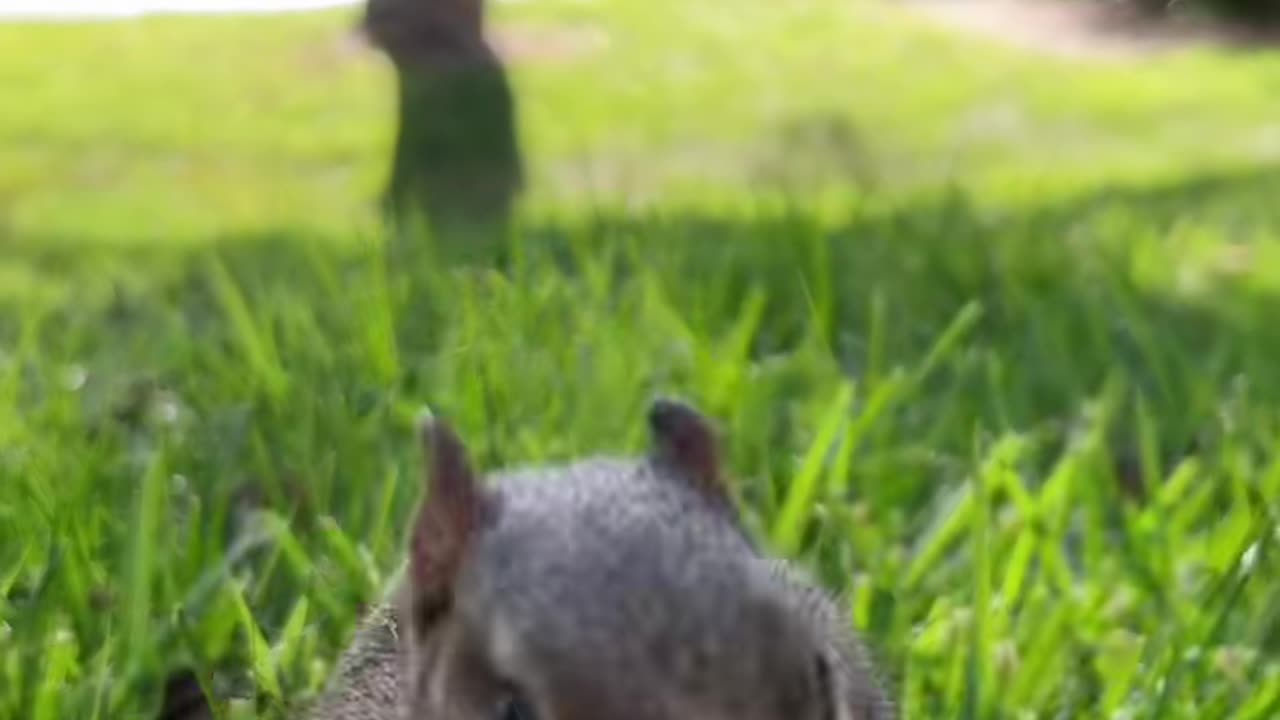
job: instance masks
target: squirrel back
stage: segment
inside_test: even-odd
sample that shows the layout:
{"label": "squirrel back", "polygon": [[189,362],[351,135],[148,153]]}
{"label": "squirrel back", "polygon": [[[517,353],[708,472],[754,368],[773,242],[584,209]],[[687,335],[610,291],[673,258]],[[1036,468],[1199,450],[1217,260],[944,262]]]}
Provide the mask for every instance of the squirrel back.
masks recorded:
{"label": "squirrel back", "polygon": [[653,448],[641,458],[594,458],[561,465],[504,471],[481,483],[460,440],[444,422],[430,421],[421,430],[431,458],[427,473],[428,496],[415,519],[407,564],[386,605],[367,619],[336,670],[330,692],[312,712],[312,720],[861,720],[892,718],[894,713],[846,619],[829,596],[795,569],[758,551],[739,523],[727,491],[711,426],[696,410],[678,401],[658,400],[649,411]]}

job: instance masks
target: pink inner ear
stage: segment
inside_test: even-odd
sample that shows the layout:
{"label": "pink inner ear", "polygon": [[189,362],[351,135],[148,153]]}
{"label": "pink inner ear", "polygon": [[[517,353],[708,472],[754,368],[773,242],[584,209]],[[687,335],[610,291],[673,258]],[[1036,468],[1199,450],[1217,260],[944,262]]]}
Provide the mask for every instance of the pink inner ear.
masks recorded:
{"label": "pink inner ear", "polygon": [[437,595],[447,590],[456,571],[457,558],[460,554],[460,541],[429,503],[423,507],[412,538],[411,549],[412,578],[417,595]]}
{"label": "pink inner ear", "polygon": [[691,431],[673,438],[673,451],[678,457],[679,462],[691,471],[702,483],[719,487],[719,472],[717,452],[713,438],[703,432]]}

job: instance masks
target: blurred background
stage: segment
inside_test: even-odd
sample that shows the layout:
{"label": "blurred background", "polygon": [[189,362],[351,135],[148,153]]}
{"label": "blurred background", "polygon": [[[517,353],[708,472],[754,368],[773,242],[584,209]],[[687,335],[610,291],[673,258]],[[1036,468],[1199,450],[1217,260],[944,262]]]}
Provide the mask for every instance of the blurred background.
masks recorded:
{"label": "blurred background", "polygon": [[[748,523],[765,541],[844,593],[850,619],[873,647],[907,718],[1267,718],[1280,716],[1280,145],[1280,41],[1274,0],[499,0],[487,5],[488,87],[507,87],[513,105],[470,103],[457,88],[414,91],[413,70],[359,28],[365,5],[356,2],[0,0],[0,718],[155,718],[168,680],[183,672],[232,717],[275,717],[316,693],[359,616],[397,565],[408,515],[420,492],[410,420],[423,405],[452,418],[485,468],[642,448],[644,403],[657,391],[686,395],[720,422]],[[450,187],[491,187],[469,168],[508,137],[519,155],[518,194],[499,226],[470,234],[386,213],[399,168],[453,163],[431,198],[461,208]],[[458,128],[486,127],[497,140],[459,141]],[[398,139],[409,125],[426,127],[420,147]]]}

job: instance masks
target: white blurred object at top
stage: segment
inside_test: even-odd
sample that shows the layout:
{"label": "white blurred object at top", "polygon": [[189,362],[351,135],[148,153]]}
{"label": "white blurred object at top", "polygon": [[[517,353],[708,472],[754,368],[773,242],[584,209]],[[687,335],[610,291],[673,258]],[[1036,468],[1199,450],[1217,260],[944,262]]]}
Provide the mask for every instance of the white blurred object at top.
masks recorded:
{"label": "white blurred object at top", "polygon": [[76,19],[122,17],[134,17],[151,14],[197,14],[264,13],[311,10],[355,5],[358,0],[0,0],[0,18],[63,19]]}

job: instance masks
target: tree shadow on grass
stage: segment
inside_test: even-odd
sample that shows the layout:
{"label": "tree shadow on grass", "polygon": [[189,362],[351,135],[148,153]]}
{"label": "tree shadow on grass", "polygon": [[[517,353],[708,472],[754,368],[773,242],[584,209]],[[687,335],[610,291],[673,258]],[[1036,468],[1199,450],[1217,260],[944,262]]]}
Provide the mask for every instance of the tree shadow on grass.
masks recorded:
{"label": "tree shadow on grass", "polygon": [[[1163,186],[1113,188],[1041,208],[981,209],[960,191],[893,210],[867,210],[833,226],[800,209],[733,216],[682,213],[602,214],[581,222],[526,227],[518,245],[502,248],[512,283],[532,293],[550,271],[570,283],[610,282],[614,294],[640,291],[632,280],[642,275],[658,278],[669,301],[693,332],[712,338],[729,333],[757,292],[766,302],[750,352],[759,361],[818,339],[849,376],[863,381],[924,362],[968,303],[977,303],[981,315],[901,409],[898,428],[929,428],[932,448],[961,456],[969,452],[974,431],[1069,426],[1078,409],[1114,375],[1126,379],[1162,419],[1171,449],[1198,443],[1228,401],[1246,391],[1256,408],[1280,407],[1280,325],[1274,323],[1280,300],[1265,281],[1246,271],[1264,261],[1266,248],[1256,241],[1280,234],[1280,170],[1266,168],[1248,173],[1206,176]],[[77,341],[80,356],[120,352],[180,370],[193,354],[241,343],[210,272],[210,254],[154,248],[86,254],[73,241],[28,241],[12,249],[6,261],[33,275],[75,288],[75,302],[62,302],[49,325],[55,342]],[[287,302],[305,310],[315,336],[340,342],[362,322],[357,313],[398,282],[439,276],[448,265],[439,254],[404,255],[384,265],[388,288],[372,287],[369,258],[362,246],[282,231],[222,240],[217,253],[237,282],[250,315],[264,303]],[[400,353],[423,358],[440,351],[441,330],[451,323],[450,298],[426,290],[399,310],[396,332]],[[904,467],[896,494],[919,500],[936,469],[926,464]],[[5,334],[13,337],[19,322],[17,305],[0,314]],[[135,271],[125,281],[106,280],[102,263]],[[202,339],[179,352],[169,347],[174,333]],[[413,393],[419,380],[406,375],[402,391]],[[289,334],[289,328],[277,325],[264,332]],[[1198,246],[1182,240],[1197,236],[1209,239]],[[1207,256],[1186,258],[1197,247]]]}

